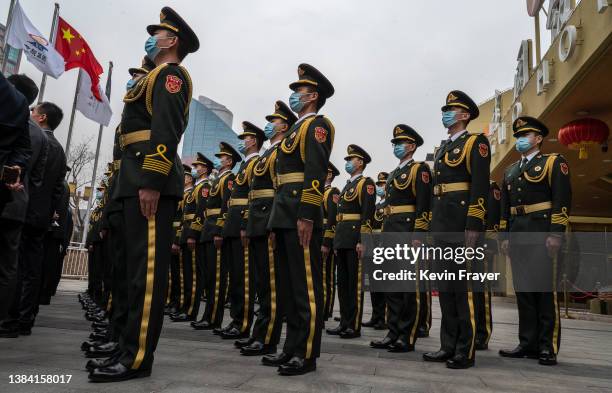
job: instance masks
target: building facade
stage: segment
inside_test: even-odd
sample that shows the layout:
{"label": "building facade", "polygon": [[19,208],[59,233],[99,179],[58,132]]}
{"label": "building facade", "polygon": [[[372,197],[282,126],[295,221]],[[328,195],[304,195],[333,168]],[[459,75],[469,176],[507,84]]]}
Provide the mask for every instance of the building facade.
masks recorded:
{"label": "building facade", "polygon": [[[9,46],[7,46],[7,60],[6,65],[4,71],[5,76],[18,73],[21,55],[21,50],[19,50]],[[8,33],[5,25],[0,23],[0,64],[2,64],[4,60],[5,54],[5,42],[7,38]]]}
{"label": "building facade", "polygon": [[190,108],[188,124],[183,137],[182,153],[181,155],[183,162],[188,163],[192,162],[197,152],[200,152],[210,159],[214,159],[214,155],[218,150],[219,142],[224,141],[236,147],[238,142],[237,135],[232,129],[233,114],[224,106],[204,96],[199,96],[197,100],[193,98],[190,104]]}

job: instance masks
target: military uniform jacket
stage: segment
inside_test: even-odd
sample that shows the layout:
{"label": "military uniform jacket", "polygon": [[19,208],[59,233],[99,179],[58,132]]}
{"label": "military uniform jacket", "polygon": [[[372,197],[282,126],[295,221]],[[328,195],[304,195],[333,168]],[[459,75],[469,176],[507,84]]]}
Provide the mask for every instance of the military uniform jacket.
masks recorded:
{"label": "military uniform jacket", "polygon": [[500,229],[499,227],[501,216],[501,191],[499,186],[495,181],[491,181],[486,215],[486,238],[485,242],[488,251],[495,253],[499,252],[498,241],[498,233]]}
{"label": "military uniform jacket", "polygon": [[[120,167],[122,152],[120,147],[120,143],[119,139],[121,134],[121,127],[120,125],[116,127],[115,132],[113,148],[113,168],[111,178],[109,182],[107,191],[110,197],[113,195],[115,187],[116,187],[117,179]],[[120,212],[122,209],[122,204],[117,201],[111,199],[106,203],[104,211],[104,216],[106,220],[108,215],[114,212]]]}
{"label": "military uniform jacket", "polygon": [[385,217],[385,208],[388,204],[387,200],[384,199],[376,203],[372,223],[372,232],[381,232]]}
{"label": "military uniform jacket", "polygon": [[213,241],[214,236],[222,236],[224,221],[223,217],[227,212],[227,206],[230,198],[235,176],[230,169],[211,182],[210,191],[206,200],[205,221],[200,240],[202,242]]}
{"label": "military uniform jacket", "polygon": [[187,237],[197,239],[199,239],[204,226],[205,218],[205,212],[207,204],[207,200],[211,186],[211,181],[207,178],[197,182],[193,192],[193,195],[195,203],[195,215],[193,220],[191,223],[187,232]]}
{"label": "military uniform jacket", "polygon": [[179,245],[183,244],[183,238],[182,234],[183,232],[183,228],[184,210],[186,201],[191,192],[192,188],[189,188],[184,190],[183,194],[183,198],[179,201],[173,222],[174,235],[174,239],[173,243]]}
{"label": "military uniform jacket", "polygon": [[162,196],[181,198],[183,190],[184,172],[180,159],[177,154],[177,147],[187,123],[189,106],[192,90],[190,77],[187,71],[180,65],[167,63],[159,66],[137,82],[136,86],[128,91],[124,98],[125,105],[122,113],[120,142],[123,147],[119,174],[114,192],[113,198],[137,197],[139,189],[151,189],[159,191]]}
{"label": "military uniform jacket", "polygon": [[323,221],[324,229],[322,245],[333,249],[333,245],[337,221],[337,205],[339,201],[340,195],[339,189],[330,185],[325,187],[322,210],[323,208]]}
{"label": "military uniform jacket", "polygon": [[[467,230],[484,231],[489,189],[490,162],[489,143],[487,138],[481,134],[470,134],[466,132],[452,142],[443,144],[435,154],[432,208],[432,217],[430,223],[430,232],[463,232]],[[466,186],[466,190],[454,191],[449,191],[450,188],[462,184]]]}
{"label": "military uniform jacket", "polygon": [[561,233],[565,232],[569,219],[571,200],[571,187],[568,163],[563,156],[555,154],[543,154],[537,153],[523,168],[519,168],[520,160],[513,164],[506,169],[501,189],[502,217],[500,224],[500,229],[512,232],[552,232]]}
{"label": "military uniform jacket", "polygon": [[[253,167],[249,195],[248,218],[246,232],[248,237],[263,236],[268,234],[267,226],[272,208],[274,198],[275,178],[275,163],[279,144],[277,143],[268,149],[259,157]],[[269,194],[272,196],[261,196]]]}
{"label": "military uniform jacket", "polygon": [[281,142],[277,152],[276,169],[278,184],[268,227],[272,229],[281,228],[296,228],[298,219],[312,220],[314,229],[322,229],[323,219],[321,205],[323,201],[323,192],[329,159],[332,150],[335,130],[330,120],[321,115],[312,115],[294,124]]}
{"label": "military uniform jacket", "polygon": [[[411,161],[400,168],[396,168],[390,173],[385,187],[386,197],[385,215],[382,232],[426,232],[429,228],[429,218],[431,195],[431,177],[428,165],[424,163]],[[401,209],[407,209],[413,211],[407,212]],[[399,212],[394,211],[399,208]]]}
{"label": "military uniform jacket", "polygon": [[247,161],[242,161],[234,181],[230,199],[229,199],[227,212],[224,216],[223,237],[240,237],[240,230],[246,230],[248,214],[248,197],[250,188],[249,184],[252,176],[253,168],[257,160],[258,156],[253,156]]}
{"label": "military uniform jacket", "polygon": [[182,201],[182,213],[181,220],[180,233],[179,240],[181,245],[186,244],[187,240],[187,235],[191,224],[195,218],[196,206],[194,192],[195,187],[190,187],[185,189]]}
{"label": "military uniform jacket", "polygon": [[[339,201],[337,207],[337,221],[334,239],[334,249],[354,249],[358,242],[360,242],[362,233],[371,233],[372,229],[372,222],[375,206],[375,185],[371,178],[359,175],[359,176],[346,184],[340,194]],[[355,219],[349,218],[347,220],[348,215],[354,215]]]}

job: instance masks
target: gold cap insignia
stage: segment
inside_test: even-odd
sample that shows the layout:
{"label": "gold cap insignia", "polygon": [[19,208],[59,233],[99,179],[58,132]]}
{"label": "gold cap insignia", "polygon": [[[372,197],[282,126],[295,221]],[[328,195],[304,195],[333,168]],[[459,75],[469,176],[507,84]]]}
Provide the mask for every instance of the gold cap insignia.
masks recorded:
{"label": "gold cap insignia", "polygon": [[517,128],[518,127],[521,127],[527,124],[523,119],[518,119],[516,123]]}
{"label": "gold cap insignia", "polygon": [[350,146],[347,148],[347,152],[350,154],[354,153],[354,150],[352,146]]}
{"label": "gold cap insignia", "polygon": [[447,102],[453,101],[457,100],[457,98],[451,91],[447,97]]}
{"label": "gold cap insignia", "polygon": [[298,67],[298,74],[300,77],[303,76],[305,71],[300,67]]}
{"label": "gold cap insignia", "polygon": [[160,12],[160,21],[164,22],[163,21],[165,20],[166,16],[163,12]]}
{"label": "gold cap insignia", "polygon": [[400,134],[403,130],[399,127],[396,127],[394,130],[394,136],[396,136]]}
{"label": "gold cap insignia", "polygon": [[281,108],[280,107],[278,103],[275,103],[275,111],[277,111]]}
{"label": "gold cap insignia", "polygon": [[542,170],[541,166],[537,166],[533,169],[538,172]]}

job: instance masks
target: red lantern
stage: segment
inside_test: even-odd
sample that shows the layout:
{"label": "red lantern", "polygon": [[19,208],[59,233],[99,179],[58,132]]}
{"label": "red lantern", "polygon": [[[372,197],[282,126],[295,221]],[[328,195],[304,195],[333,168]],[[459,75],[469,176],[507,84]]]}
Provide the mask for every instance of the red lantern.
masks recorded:
{"label": "red lantern", "polygon": [[579,159],[584,159],[588,158],[587,148],[591,145],[604,143],[609,138],[609,128],[603,121],[591,118],[583,118],[568,123],[559,130],[558,137],[559,142],[571,149],[579,149]]}

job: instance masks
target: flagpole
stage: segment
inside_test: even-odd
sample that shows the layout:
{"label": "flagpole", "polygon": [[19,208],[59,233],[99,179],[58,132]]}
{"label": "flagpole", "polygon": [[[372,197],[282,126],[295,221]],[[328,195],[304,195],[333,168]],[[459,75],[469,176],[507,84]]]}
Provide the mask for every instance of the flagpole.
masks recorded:
{"label": "flagpole", "polygon": [[[54,13],[53,16],[50,35],[49,40],[54,47],[55,44],[55,40],[57,25],[59,14],[59,4],[55,3]],[[42,101],[43,103],[43,98],[45,90],[46,84],[47,74],[43,72],[43,74],[39,90],[38,101],[39,105]]]}
{"label": "flagpole", "polygon": [[70,146],[76,111],[76,106],[81,83],[81,79],[82,71],[83,70],[79,69],[76,85],[71,114],[68,132],[65,148],[65,154],[67,158],[69,155]]}
{"label": "flagpole", "polygon": [[[93,191],[94,188],[97,172],[103,129],[104,128],[103,124],[100,124],[99,128],[95,158],[92,178],[91,183],[91,188]],[[83,238],[82,242],[85,243],[87,239],[87,235],[88,231],[85,229],[88,228],[90,217],[90,212],[93,198],[89,197],[86,213],[86,217],[84,222],[83,233]],[[113,62],[110,60],[108,68],[108,74],[106,83],[105,92],[106,96],[110,103],[111,83],[111,79],[113,67]]]}
{"label": "flagpole", "polygon": [[11,25],[12,18],[15,4],[17,0],[11,0],[9,7],[9,11],[7,20],[6,25],[5,40],[4,44],[3,53],[4,53],[2,61],[1,68],[2,74],[3,72],[4,74],[8,56],[8,51],[9,47],[8,42],[8,37]]}

